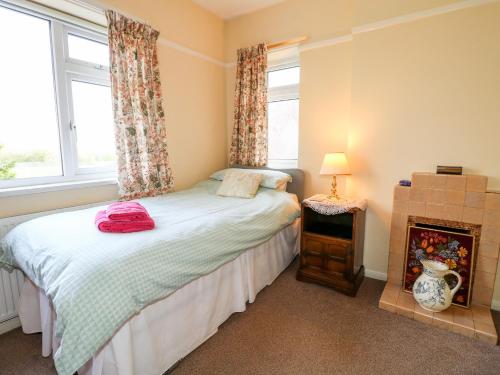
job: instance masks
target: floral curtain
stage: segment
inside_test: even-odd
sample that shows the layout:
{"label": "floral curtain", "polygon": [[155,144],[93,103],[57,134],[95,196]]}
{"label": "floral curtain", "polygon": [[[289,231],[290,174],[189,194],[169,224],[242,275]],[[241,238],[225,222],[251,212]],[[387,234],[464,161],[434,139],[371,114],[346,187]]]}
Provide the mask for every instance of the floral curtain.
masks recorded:
{"label": "floral curtain", "polygon": [[263,166],[267,165],[267,87],[266,83],[267,51],[265,44],[255,46],[238,50],[235,96],[234,101],[234,126],[232,135],[230,155],[230,165]]}
{"label": "floral curtain", "polygon": [[163,110],[156,42],[160,33],[147,25],[129,19],[113,11],[107,10],[106,15],[108,22],[108,34],[110,54],[111,83],[118,165],[118,177],[122,199],[131,199],[162,194],[172,189],[174,180],[169,163],[165,122],[165,115]]}

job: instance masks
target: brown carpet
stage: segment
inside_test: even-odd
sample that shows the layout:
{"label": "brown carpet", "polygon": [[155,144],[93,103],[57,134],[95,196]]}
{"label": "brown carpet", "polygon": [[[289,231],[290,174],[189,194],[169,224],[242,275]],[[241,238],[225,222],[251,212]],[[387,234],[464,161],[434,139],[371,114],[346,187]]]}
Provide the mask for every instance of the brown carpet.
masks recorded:
{"label": "brown carpet", "polygon": [[[259,294],[255,303],[247,306],[247,312],[235,314],[219,328],[219,332],[179,363],[169,374],[173,375],[194,374],[429,374],[500,374],[500,347],[486,344],[378,309],[377,304],[385,283],[366,278],[356,298],[348,297],[323,287],[295,281],[296,261],[274,283]],[[19,329],[0,336],[0,375],[17,374],[55,374],[52,360],[40,357],[41,335],[24,335]],[[495,313],[497,328],[500,332],[500,313]]]}

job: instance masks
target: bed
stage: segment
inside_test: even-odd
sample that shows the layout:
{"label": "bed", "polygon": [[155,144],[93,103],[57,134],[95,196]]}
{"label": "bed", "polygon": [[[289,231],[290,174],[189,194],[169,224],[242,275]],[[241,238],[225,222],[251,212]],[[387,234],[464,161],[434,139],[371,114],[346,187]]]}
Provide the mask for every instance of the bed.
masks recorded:
{"label": "bed", "polygon": [[244,311],[246,302],[253,302],[257,293],[276,278],[290,263],[298,252],[299,222],[299,201],[302,197],[303,173],[299,170],[282,170],[294,177],[287,189],[290,193],[261,188],[255,199],[224,198],[214,195],[220,183],[209,179],[189,190],[141,200],[157,223],[156,231],[123,235],[105,234],[96,231],[91,220],[97,208],[42,217],[20,225],[7,235],[1,244],[0,262],[20,267],[28,277],[21,293],[19,313],[25,333],[42,332],[42,355],[53,355],[57,370],[62,375],[77,373],[88,375],[161,374],[215,333],[219,325],[235,312]]}

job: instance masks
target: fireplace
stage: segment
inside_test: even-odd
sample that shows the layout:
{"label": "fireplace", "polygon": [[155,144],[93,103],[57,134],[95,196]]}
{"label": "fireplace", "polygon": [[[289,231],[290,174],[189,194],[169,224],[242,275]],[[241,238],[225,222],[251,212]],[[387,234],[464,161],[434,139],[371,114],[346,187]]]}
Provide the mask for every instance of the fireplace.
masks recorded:
{"label": "fireplace", "polygon": [[[452,270],[459,273],[462,278],[462,283],[453,298],[453,304],[462,307],[470,307],[476,261],[481,231],[481,225],[425,217],[409,216],[405,254],[403,281],[403,290],[412,293],[413,284],[423,271],[421,260],[427,259],[434,260],[444,263]],[[456,277],[452,276],[445,278],[452,290],[458,282]]]}
{"label": "fireplace", "polygon": [[[426,173],[413,173],[411,187],[396,186],[394,192],[394,200],[392,217],[388,269],[388,281],[379,302],[380,308],[426,323],[496,345],[497,335],[490,311],[499,253],[500,241],[500,194],[486,191],[487,180],[485,176],[471,175],[463,176],[441,175]],[[435,257],[460,271],[466,277],[467,282],[450,308],[440,313],[432,313],[421,308],[414,300],[409,286],[414,278],[419,274],[418,263],[414,258]],[[431,251],[415,256],[411,241],[419,241],[416,236],[437,236],[442,251],[445,244],[456,253],[434,251],[434,246],[425,246]],[[464,246],[453,247],[447,241],[456,241]]]}

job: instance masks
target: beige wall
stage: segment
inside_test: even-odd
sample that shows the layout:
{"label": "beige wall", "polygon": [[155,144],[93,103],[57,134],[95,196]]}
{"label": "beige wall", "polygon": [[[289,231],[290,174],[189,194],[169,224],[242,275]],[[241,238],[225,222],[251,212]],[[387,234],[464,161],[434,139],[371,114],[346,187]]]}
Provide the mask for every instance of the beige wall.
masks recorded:
{"label": "beige wall", "polygon": [[107,4],[111,7],[130,15],[146,21],[161,32],[160,37],[162,37],[217,59],[223,59],[224,31],[224,24],[223,20],[188,0],[100,0],[101,3]]}
{"label": "beige wall", "polygon": [[116,185],[103,185],[105,186],[83,188],[64,191],[56,191],[36,194],[18,195],[0,198],[0,218],[45,211],[52,210],[60,208],[69,207],[110,200],[117,198],[117,189]]}
{"label": "beige wall", "polygon": [[[437,164],[465,166],[467,172],[489,176],[489,189],[500,189],[500,149],[497,141],[500,137],[500,106],[498,100],[500,89],[500,49],[497,42],[500,37],[500,4],[494,4],[459,11],[354,36],[353,47],[352,102],[352,115],[349,133],[349,159],[354,173],[351,180],[353,190],[359,195],[368,198],[370,207],[367,217],[365,263],[368,268],[382,272],[386,270],[387,264],[389,229],[392,206],[392,188],[399,179],[409,179],[412,171],[434,171]],[[500,300],[500,276],[497,280],[495,299]]]}
{"label": "beige wall", "polygon": [[352,0],[288,0],[287,1],[256,12],[229,20],[225,25],[225,39],[224,48],[226,61],[233,63],[236,59],[236,49],[261,42],[272,42],[300,36],[307,36],[310,42],[322,40],[349,33],[352,23]]}
{"label": "beige wall", "polygon": [[[500,29],[500,4],[492,4],[456,11],[356,35],[351,42],[305,51],[300,54],[301,64],[299,145],[299,166],[306,171],[306,194],[328,192],[330,180],[318,175],[323,153],[347,150],[353,173],[347,180],[347,191],[351,194],[367,198],[369,206],[366,228],[365,267],[382,275],[387,269],[389,227],[392,208],[392,189],[399,179],[409,178],[413,171],[434,171],[437,164],[456,164],[466,166],[466,172],[488,175],[490,189],[500,189],[500,148],[496,145],[500,136],[500,107],[497,102],[500,89],[500,49],[498,45]],[[232,63],[237,48],[263,41],[272,41],[305,35],[310,36],[310,42],[348,34],[353,27],[457,3],[453,0],[362,0],[339,2],[305,1],[293,0],[226,22],[225,60]],[[227,119],[228,137],[232,128],[232,103],[234,83],[234,67],[226,72]],[[495,297],[500,303],[500,276],[497,280]],[[331,19],[322,18],[327,12]]]}
{"label": "beige wall", "polygon": [[[343,43],[334,46],[306,51],[300,55],[301,63],[299,138],[299,167],[305,171],[305,195],[309,196],[319,192],[329,192],[331,183],[331,177],[318,175],[324,154],[333,151],[346,151],[347,145],[351,106],[351,85],[352,47],[351,43]],[[338,183],[341,192],[345,191],[345,177],[338,177]]]}
{"label": "beige wall", "polygon": [[[220,66],[165,46],[159,42],[158,46],[168,141],[171,162],[175,178],[175,190],[186,188],[206,177],[214,170],[222,167],[226,164],[225,140],[225,104],[224,68]],[[160,38],[165,38],[214,58],[223,59],[224,28],[223,20],[186,0],[157,1],[153,0],[134,1],[130,0],[107,0],[109,5],[127,14],[144,20],[160,30]],[[115,199],[117,198],[117,186],[105,186],[0,198],[0,218],[41,211]]]}
{"label": "beige wall", "polygon": [[460,0],[354,0],[354,26],[357,26],[379,21],[412,13],[424,11],[438,7],[447,6],[458,3]]}

